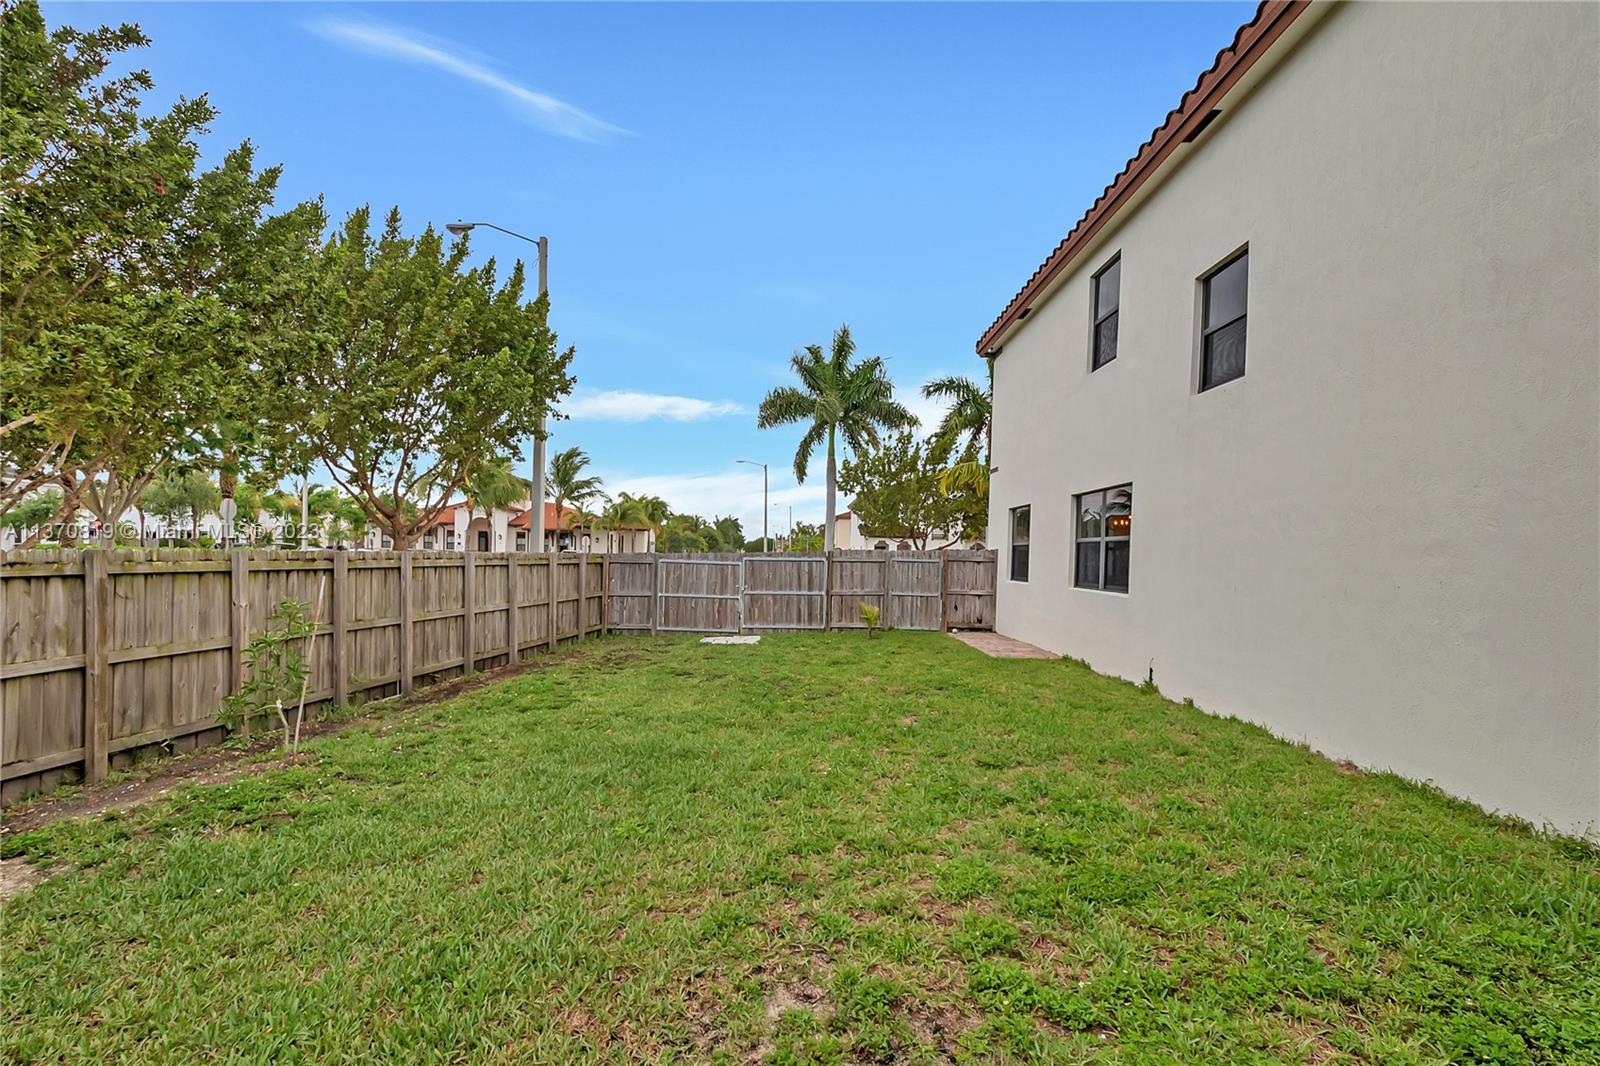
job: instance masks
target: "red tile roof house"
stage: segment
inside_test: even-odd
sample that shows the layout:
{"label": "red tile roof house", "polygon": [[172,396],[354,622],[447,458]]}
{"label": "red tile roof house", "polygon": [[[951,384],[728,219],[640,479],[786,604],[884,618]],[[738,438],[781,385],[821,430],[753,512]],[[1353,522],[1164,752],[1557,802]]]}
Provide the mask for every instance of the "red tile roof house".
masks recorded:
{"label": "red tile roof house", "polygon": [[977,341],[995,371],[990,533],[1000,552],[998,630],[1213,711],[1247,718],[1335,757],[1425,780],[1483,806],[1576,833],[1600,828],[1600,5],[1269,3],[1238,33]]}
{"label": "red tile roof house", "polygon": [[[581,513],[571,508],[563,508],[558,516],[555,504],[547,501],[544,505],[545,551],[588,551],[594,553],[642,553],[654,551],[657,531],[653,526],[634,526],[595,530],[581,521]],[[530,523],[530,512],[524,508],[510,520],[510,527],[516,534],[516,550],[524,550]]]}

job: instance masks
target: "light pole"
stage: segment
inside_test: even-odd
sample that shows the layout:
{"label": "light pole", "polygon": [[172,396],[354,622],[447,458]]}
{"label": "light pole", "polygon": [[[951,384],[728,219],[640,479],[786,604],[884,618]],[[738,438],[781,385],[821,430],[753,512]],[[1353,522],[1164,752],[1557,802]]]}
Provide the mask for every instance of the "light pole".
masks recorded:
{"label": "light pole", "polygon": [[[541,415],[533,446],[532,466],[530,482],[530,551],[543,551],[545,536],[543,501],[544,497],[545,438],[546,419]],[[491,223],[458,221],[446,225],[446,229],[454,235],[463,236],[479,225],[536,244],[538,251],[538,293],[542,296],[548,292],[548,238],[543,236],[533,238]]]}
{"label": "light pole", "polygon": [[767,464],[745,459],[739,459],[735,462],[760,467],[763,471],[763,553],[768,553],[770,549],[768,534],[768,513],[769,509],[768,496],[768,468]]}

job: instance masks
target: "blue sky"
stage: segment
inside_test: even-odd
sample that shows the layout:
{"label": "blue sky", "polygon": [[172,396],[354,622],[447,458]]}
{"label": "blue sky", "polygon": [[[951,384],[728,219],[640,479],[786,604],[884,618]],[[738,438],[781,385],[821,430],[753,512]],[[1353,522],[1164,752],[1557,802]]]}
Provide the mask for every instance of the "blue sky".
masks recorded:
{"label": "blue sky", "polygon": [[[154,104],[205,91],[222,114],[206,146],[214,157],[248,136],[266,163],[283,163],[282,206],[322,193],[336,218],[364,203],[400,206],[409,229],[468,217],[551,238],[553,325],[578,350],[572,420],[555,423],[552,447],[583,446],[610,489],[659,492],[678,510],[739,515],[752,536],[760,531],[761,472],[733,463],[739,457],[771,462],[774,527],[822,516],[821,464],[801,487],[789,469],[800,429],[757,432],[753,412],[766,390],[785,379],[788,354],[848,321],[864,354],[883,355],[908,399],[931,376],[953,372],[982,376],[975,338],[1252,12],[1253,5],[453,4],[51,4],[50,22],[138,21],[155,43],[140,58],[157,81]],[[480,255],[519,256],[532,248],[480,229],[473,239]]]}

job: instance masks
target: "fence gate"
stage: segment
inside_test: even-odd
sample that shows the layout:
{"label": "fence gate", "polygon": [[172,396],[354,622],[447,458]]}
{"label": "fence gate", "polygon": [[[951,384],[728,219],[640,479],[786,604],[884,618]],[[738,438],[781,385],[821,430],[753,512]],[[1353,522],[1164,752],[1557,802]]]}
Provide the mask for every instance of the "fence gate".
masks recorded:
{"label": "fence gate", "polygon": [[821,555],[745,555],[741,575],[743,629],[821,630],[825,626],[827,559]]}
{"label": "fence gate", "polygon": [[705,555],[692,557],[661,556],[657,565],[657,598],[659,605],[659,631],[672,632],[739,633],[741,626],[741,557],[737,555]]}
{"label": "fence gate", "polygon": [[887,559],[889,600],[887,624],[899,629],[918,630],[937,630],[941,628],[941,612],[943,559],[937,555],[930,557],[897,552],[889,554]]}

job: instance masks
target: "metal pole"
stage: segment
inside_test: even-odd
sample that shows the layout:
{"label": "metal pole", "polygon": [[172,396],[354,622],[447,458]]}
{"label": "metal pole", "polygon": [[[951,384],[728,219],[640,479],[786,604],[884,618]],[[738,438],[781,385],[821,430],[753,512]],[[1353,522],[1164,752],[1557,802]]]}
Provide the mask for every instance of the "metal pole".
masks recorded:
{"label": "metal pole", "polygon": [[767,465],[763,463],[763,553],[770,553],[770,542],[768,536],[768,519],[770,507],[768,496],[768,470]]}
{"label": "metal pole", "polygon": [[[530,481],[530,550],[543,551],[545,543],[545,531],[543,506],[545,491],[545,439],[546,420],[542,416],[533,447],[533,469]],[[548,291],[548,238],[541,237],[537,239],[538,255],[538,273],[539,295],[544,296]]]}

